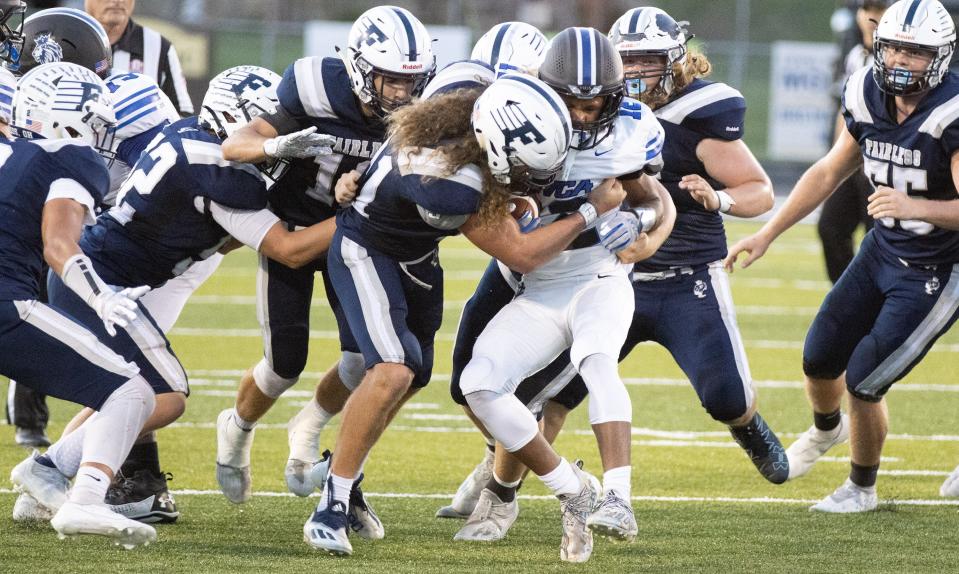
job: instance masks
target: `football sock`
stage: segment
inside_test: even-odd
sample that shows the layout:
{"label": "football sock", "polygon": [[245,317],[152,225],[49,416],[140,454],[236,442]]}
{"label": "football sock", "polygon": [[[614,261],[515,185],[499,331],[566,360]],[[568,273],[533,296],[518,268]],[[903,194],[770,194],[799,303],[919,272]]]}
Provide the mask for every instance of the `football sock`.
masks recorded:
{"label": "football sock", "polygon": [[546,474],[539,476],[545,485],[557,496],[568,495],[575,495],[581,490],[582,486],[579,478],[575,472],[572,465],[564,458],[562,458],[559,465],[553,470]]}
{"label": "football sock", "polygon": [[69,434],[65,436],[51,446],[44,456],[65,476],[69,478],[75,476],[82,460],[84,439],[88,425],[92,422],[93,416],[82,425]]}
{"label": "football sock", "polygon": [[323,498],[326,502],[327,508],[331,506],[333,502],[342,502],[344,510],[349,508],[349,499],[354,481],[352,478],[346,478],[335,475],[331,472],[327,480],[327,484],[323,494]]}
{"label": "football sock", "polygon": [[234,422],[236,426],[245,431],[251,431],[256,425],[258,421],[248,421],[240,416],[235,409],[232,416]]}
{"label": "football sock", "polygon": [[121,471],[125,476],[130,477],[137,471],[141,469],[148,469],[153,474],[159,476],[161,472],[159,464],[158,447],[157,441],[134,444],[126,460],[121,467]]}
{"label": "football sock", "polygon": [[831,413],[822,413],[814,412],[814,424],[817,429],[824,431],[829,431],[838,427],[841,421],[841,411],[838,409]]}
{"label": "football sock", "polygon": [[288,435],[290,451],[289,458],[311,462],[317,460],[319,448],[321,431],[334,415],[328,412],[313,398],[291,419],[288,425]]}
{"label": "football sock", "polygon": [[624,466],[611,469],[604,472],[603,479],[603,486],[604,492],[607,496],[613,490],[619,498],[629,501],[631,496],[631,466]]}
{"label": "football sock", "polygon": [[851,470],[849,475],[849,479],[858,486],[865,489],[874,488],[877,480],[879,464],[868,466],[859,465],[855,463],[851,463]]}
{"label": "football sock", "polygon": [[110,477],[100,469],[92,466],[83,466],[77,474],[75,481],[71,489],[69,496],[69,501],[79,504],[103,504],[107,489],[111,482]]}
{"label": "football sock", "polygon": [[501,480],[494,472],[492,476],[486,485],[486,488],[490,490],[499,497],[502,502],[512,502],[515,498],[517,489],[522,480],[518,480],[511,482]]}

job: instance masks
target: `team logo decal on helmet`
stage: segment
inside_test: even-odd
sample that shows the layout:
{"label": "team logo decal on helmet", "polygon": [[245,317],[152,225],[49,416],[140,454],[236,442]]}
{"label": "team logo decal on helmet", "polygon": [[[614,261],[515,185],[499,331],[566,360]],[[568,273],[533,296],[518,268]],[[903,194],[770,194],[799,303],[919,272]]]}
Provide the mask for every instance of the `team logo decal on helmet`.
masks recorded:
{"label": "team logo decal on helmet", "polygon": [[[956,39],[956,29],[950,14],[938,0],[900,0],[887,9],[874,32],[874,54],[873,77],[882,91],[894,95],[914,95],[921,94],[939,85],[948,70],[954,51]],[[897,49],[923,52],[930,56],[930,61],[925,70],[916,72],[892,66],[885,61]]]}
{"label": "team logo decal on helmet", "polygon": [[35,45],[31,53],[32,56],[38,64],[43,64],[59,62],[63,60],[63,50],[59,43],[49,34],[40,34],[35,39]]}

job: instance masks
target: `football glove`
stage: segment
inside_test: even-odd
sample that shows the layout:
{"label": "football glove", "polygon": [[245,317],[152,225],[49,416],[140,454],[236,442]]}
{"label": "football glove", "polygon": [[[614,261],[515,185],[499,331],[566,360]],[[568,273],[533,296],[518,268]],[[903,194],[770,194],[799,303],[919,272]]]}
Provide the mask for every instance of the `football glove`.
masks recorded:
{"label": "football glove", "polygon": [[601,245],[613,253],[617,253],[623,250],[636,240],[640,233],[639,227],[640,223],[638,218],[633,212],[619,211],[611,217],[600,222],[597,227]]}
{"label": "football glove", "polygon": [[317,128],[314,126],[300,131],[270,139],[264,142],[263,149],[265,154],[274,158],[304,158],[332,154],[332,147],[336,141],[336,137],[326,134],[315,133]]}

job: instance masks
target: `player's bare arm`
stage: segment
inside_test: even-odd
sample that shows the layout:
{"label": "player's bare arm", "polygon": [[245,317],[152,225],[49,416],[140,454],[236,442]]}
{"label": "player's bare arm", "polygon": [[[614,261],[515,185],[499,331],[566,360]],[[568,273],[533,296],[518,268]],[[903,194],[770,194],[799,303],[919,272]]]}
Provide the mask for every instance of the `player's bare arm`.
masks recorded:
{"label": "player's bare arm", "polygon": [[705,179],[698,175],[686,175],[678,185],[683,189],[689,191],[693,198],[708,210],[719,211],[740,217],[754,217],[770,211],[774,204],[773,186],[768,176],[743,140],[726,141],[715,139],[704,139],[696,148],[697,157],[702,161],[710,177],[722,184],[725,189],[716,191]]}
{"label": "player's bare arm", "polygon": [[[508,214],[492,225],[486,226],[479,224],[476,215],[472,216],[460,229],[467,238],[485,252],[506,264],[509,268],[522,273],[528,273],[556,256],[585,228],[587,223],[586,216],[582,214],[573,214],[542,228],[523,234],[514,218]],[[609,179],[590,194],[589,203],[597,213],[603,213],[619,207],[626,196],[621,184],[616,179]]]}

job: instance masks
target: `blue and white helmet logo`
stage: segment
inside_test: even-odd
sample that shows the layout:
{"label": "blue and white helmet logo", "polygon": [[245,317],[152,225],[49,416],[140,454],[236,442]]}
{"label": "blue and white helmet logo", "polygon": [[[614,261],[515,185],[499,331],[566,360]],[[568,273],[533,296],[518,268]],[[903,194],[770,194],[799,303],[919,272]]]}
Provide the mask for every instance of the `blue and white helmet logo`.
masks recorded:
{"label": "blue and white helmet logo", "polygon": [[45,64],[59,62],[63,61],[63,52],[62,48],[58,42],[52,38],[50,34],[39,34],[35,40],[35,46],[31,53],[34,60],[39,64]]}
{"label": "blue and white helmet logo", "polygon": [[508,102],[504,108],[494,111],[493,119],[502,132],[507,145],[517,139],[523,144],[527,145],[544,142],[546,138],[533,124],[526,116],[517,104],[513,102]]}
{"label": "blue and white helmet logo", "polygon": [[360,45],[365,43],[367,46],[371,46],[375,44],[385,42],[388,38],[386,34],[380,29],[372,19],[368,19],[365,30],[359,40],[357,47]]}

